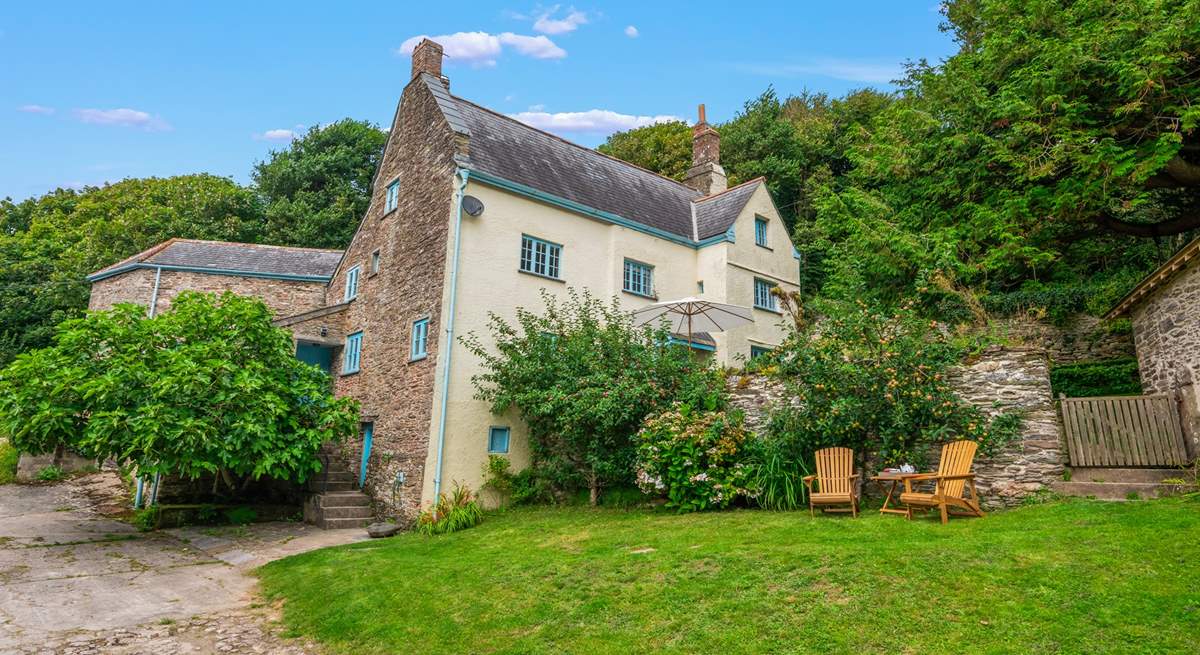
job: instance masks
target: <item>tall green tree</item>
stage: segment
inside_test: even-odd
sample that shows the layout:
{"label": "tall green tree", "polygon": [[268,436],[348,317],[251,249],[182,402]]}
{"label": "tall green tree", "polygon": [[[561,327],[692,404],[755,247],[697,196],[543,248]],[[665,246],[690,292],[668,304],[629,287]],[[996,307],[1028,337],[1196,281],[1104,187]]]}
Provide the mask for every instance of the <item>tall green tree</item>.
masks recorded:
{"label": "tall green tree", "polygon": [[84,276],[171,237],[259,242],[264,220],[262,205],[255,193],[226,178],[203,174],[163,178],[130,179],[101,187],[87,187],[80,191],[60,189],[37,198],[15,203],[8,199],[0,201],[0,365],[6,364],[19,352],[48,345],[57,323],[79,315],[87,305],[90,288]]}
{"label": "tall green tree", "polygon": [[672,121],[615,133],[597,148],[602,153],[629,162],[667,177],[682,181],[691,165],[692,153],[692,129],[686,122]]}
{"label": "tall green tree", "polygon": [[169,310],[147,319],[143,307],[127,304],[66,321],[57,328],[53,346],[22,354],[0,373],[0,430],[18,450],[38,454],[64,446],[88,457],[131,463],[141,472],[172,474],[193,478],[213,474],[235,492],[245,483],[265,476],[301,481],[322,467],[316,455],[322,443],[344,439],[357,430],[358,406],[354,399],[333,397],[327,374],[294,358],[291,333],[271,325],[272,314],[262,301],[229,293],[219,296],[188,291],[176,296]]}
{"label": "tall green tree", "polygon": [[268,243],[309,247],[346,248],[369,205],[372,180],[381,158],[387,134],[369,121],[358,121],[347,118],[325,126],[314,126],[284,149],[272,152],[268,160],[257,163],[252,174],[253,180],[266,203],[266,227],[263,239]]}

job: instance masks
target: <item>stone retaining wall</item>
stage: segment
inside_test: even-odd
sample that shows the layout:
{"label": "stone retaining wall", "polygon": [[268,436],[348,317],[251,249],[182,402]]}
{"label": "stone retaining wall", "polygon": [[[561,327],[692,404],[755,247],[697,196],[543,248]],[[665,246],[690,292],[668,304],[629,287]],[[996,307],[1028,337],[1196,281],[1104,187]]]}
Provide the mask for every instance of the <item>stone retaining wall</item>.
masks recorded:
{"label": "stone retaining wall", "polygon": [[[993,458],[977,458],[974,469],[977,474],[977,487],[985,507],[993,508],[1018,504],[1026,497],[1062,478],[1065,460],[1061,445],[1059,419],[1050,388],[1048,354],[1043,350],[992,347],[950,372],[949,378],[964,399],[976,405],[990,415],[1009,410],[1020,410],[1024,417],[1020,437]],[[786,389],[778,382],[761,376],[734,375],[729,378],[728,388],[733,406],[745,412],[747,426],[757,432],[765,427],[771,408],[786,400]]]}

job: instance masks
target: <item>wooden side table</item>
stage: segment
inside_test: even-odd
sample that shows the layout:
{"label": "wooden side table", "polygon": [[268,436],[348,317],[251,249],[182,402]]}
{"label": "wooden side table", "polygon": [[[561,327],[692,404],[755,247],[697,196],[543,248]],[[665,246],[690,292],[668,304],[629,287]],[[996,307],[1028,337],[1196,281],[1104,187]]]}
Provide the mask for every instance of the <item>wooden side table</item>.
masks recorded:
{"label": "wooden side table", "polygon": [[871,477],[870,479],[878,485],[883,490],[885,483],[891,483],[887,486],[886,495],[882,508],[879,510],[881,514],[896,514],[905,516],[911,519],[911,508],[900,509],[892,506],[892,501],[898,485],[907,477],[917,475],[917,473],[889,472],[884,472]]}

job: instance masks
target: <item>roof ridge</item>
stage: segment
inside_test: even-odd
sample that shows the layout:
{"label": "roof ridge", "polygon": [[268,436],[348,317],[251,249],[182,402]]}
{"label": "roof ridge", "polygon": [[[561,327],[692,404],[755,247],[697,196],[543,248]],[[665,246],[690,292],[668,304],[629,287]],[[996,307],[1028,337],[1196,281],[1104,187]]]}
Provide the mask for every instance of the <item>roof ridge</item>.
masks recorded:
{"label": "roof ridge", "polygon": [[143,261],[157,254],[174,243],[180,241],[178,237],[173,237],[151,246],[133,255],[101,268],[89,274],[89,276],[95,275],[101,273],[110,269],[114,269],[131,263]]}
{"label": "roof ridge", "polygon": [[765,182],[765,176],[759,176],[719,192],[698,198],[692,201],[695,203],[700,203],[715,199],[722,195],[752,184]]}
{"label": "roof ridge", "polygon": [[183,242],[192,243],[213,244],[235,246],[246,246],[318,252],[342,253],[345,249],[318,248],[295,246],[290,246],[271,244],[265,244],[246,242],[237,242],[217,240],[177,238],[173,238],[159,245],[165,245],[169,243],[178,243]]}
{"label": "roof ridge", "polygon": [[523,127],[545,135],[566,144],[649,174],[661,179],[672,183],[677,186],[694,194],[699,192],[677,180],[616,157],[608,155],[594,148],[589,148],[549,132],[520,121],[512,117],[456,95],[451,94],[451,97],[458,101],[464,102],[476,108],[517,124]]}

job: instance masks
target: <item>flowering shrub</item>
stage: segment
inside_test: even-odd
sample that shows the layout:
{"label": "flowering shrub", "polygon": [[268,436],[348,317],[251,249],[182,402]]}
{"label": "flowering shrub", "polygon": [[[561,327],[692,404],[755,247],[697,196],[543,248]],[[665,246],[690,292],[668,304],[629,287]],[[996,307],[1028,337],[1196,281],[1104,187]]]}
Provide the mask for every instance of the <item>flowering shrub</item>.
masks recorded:
{"label": "flowering shrub", "polygon": [[645,493],[665,494],[668,506],[684,512],[726,507],[739,496],[754,496],[749,484],[751,469],[743,461],[748,455],[752,435],[743,427],[741,414],[721,411],[694,411],[688,405],[677,404],[671,409],[647,418],[638,434],[638,460],[637,483]]}

